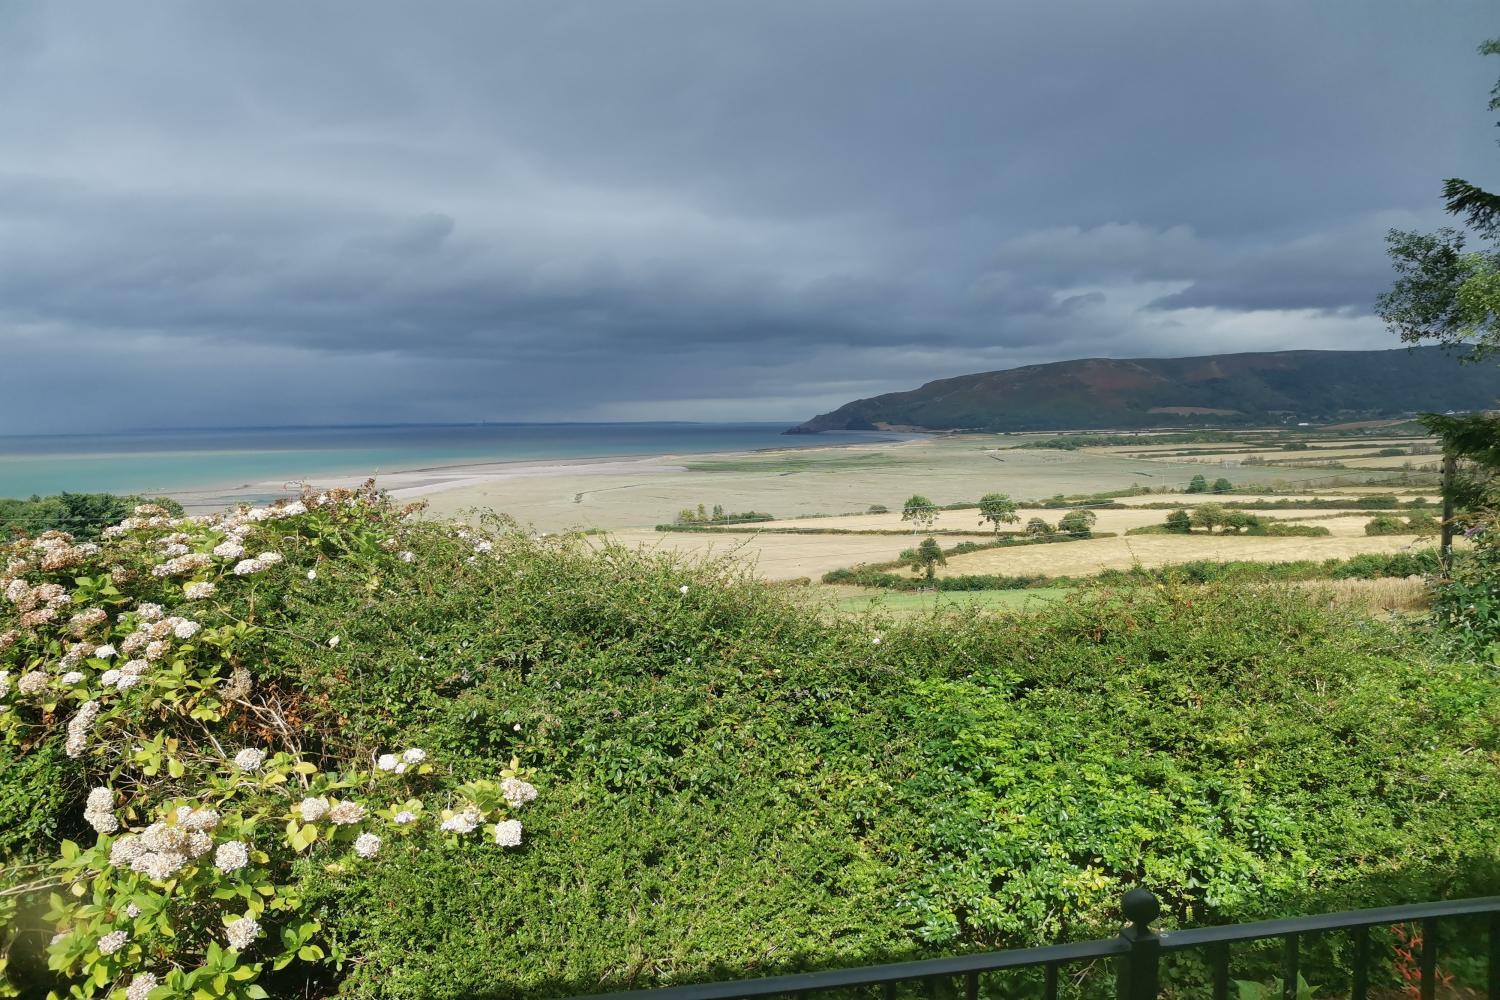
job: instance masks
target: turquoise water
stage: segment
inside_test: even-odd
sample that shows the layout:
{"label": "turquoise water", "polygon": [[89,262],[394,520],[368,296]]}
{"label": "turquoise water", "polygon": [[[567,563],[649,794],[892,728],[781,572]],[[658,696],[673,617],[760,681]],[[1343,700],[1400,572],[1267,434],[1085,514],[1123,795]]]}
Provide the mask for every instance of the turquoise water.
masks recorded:
{"label": "turquoise water", "polygon": [[370,475],[488,461],[530,461],[785,448],[859,441],[894,440],[896,436],[856,432],[837,432],[808,436],[783,436],[786,424],[629,423],[623,424],[510,424],[284,428],[141,432],[89,435],[0,436],[0,498],[61,492],[176,493],[235,489],[251,484],[337,475]]}

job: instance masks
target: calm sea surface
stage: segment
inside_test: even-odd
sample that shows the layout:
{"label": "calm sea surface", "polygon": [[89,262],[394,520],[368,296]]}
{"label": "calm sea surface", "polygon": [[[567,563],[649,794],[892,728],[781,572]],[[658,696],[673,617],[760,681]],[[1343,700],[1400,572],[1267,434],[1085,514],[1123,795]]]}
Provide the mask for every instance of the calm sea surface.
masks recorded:
{"label": "calm sea surface", "polygon": [[868,432],[824,433],[813,436],[783,436],[787,424],[753,423],[572,423],[560,424],[417,425],[168,431],[86,435],[0,436],[0,497],[20,497],[64,491],[153,493],[236,488],[257,483],[339,475],[369,475],[489,461],[529,461],[786,448],[900,438]]}

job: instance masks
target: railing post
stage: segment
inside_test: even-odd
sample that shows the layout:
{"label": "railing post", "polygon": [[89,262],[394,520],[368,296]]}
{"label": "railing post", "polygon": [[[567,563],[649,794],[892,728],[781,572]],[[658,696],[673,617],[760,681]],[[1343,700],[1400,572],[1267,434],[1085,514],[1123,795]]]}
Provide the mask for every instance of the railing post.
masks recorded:
{"label": "railing post", "polygon": [[1130,947],[1129,953],[1123,957],[1123,966],[1119,979],[1119,1000],[1159,1000],[1159,971],[1161,938],[1149,925],[1160,916],[1161,906],[1157,898],[1146,888],[1136,888],[1125,894],[1122,901],[1122,912],[1130,924],[1122,930],[1121,937]]}

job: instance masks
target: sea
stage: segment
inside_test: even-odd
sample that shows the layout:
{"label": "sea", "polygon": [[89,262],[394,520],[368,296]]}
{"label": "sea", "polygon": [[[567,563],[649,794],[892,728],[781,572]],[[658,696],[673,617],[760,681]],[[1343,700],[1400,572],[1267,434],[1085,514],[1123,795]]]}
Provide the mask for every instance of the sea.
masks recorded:
{"label": "sea", "polygon": [[95,434],[0,436],[0,497],[23,497],[67,491],[198,497],[207,500],[217,493],[273,483],[273,496],[308,478],[364,476],[491,462],[538,461],[762,450],[899,439],[903,436],[871,432],[827,432],[814,435],[784,435],[787,423],[508,423],[328,426],[140,431]]}

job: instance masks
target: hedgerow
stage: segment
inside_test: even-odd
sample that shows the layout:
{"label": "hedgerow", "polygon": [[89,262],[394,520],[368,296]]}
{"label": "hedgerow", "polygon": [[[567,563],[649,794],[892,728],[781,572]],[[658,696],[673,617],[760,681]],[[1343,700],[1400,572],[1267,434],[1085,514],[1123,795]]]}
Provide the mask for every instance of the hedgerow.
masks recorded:
{"label": "hedgerow", "polygon": [[[499,519],[474,530],[403,519],[373,493],[229,521],[246,550],[283,556],[237,577],[238,556],[213,557],[227,522],[138,524],[48,576],[23,552],[26,598],[0,607],[0,632],[18,632],[0,660],[11,673],[5,740],[0,809],[40,819],[5,832],[11,866],[10,976],[32,996],[53,988],[124,997],[139,975],[158,977],[150,997],[170,996],[187,978],[210,995],[397,997],[547,996],[857,963],[1114,933],[1119,892],[1143,881],[1169,901],[1168,925],[1500,890],[1498,692],[1489,668],[1430,660],[1415,639],[1273,587],[1133,585],[1022,617],[836,618],[725,563],[689,562],[580,537],[536,538]],[[123,692],[102,680],[157,602],[146,623],[191,621]],[[118,868],[108,814],[151,852],[184,854],[175,881]],[[54,581],[70,595],[66,613],[21,627],[32,594]],[[302,819],[306,798],[363,805],[357,824]],[[151,575],[177,543],[211,558],[186,577]],[[69,730],[86,698],[102,705],[79,756],[67,756]],[[79,655],[67,622],[91,606],[107,613]],[[212,851],[160,851],[196,831],[214,839]],[[475,809],[492,833],[440,829]],[[44,672],[46,693],[18,694],[17,673]],[[506,818],[524,804],[525,843],[513,844]],[[532,773],[536,802],[506,799]],[[215,583],[214,593],[186,600],[190,584]]]}

